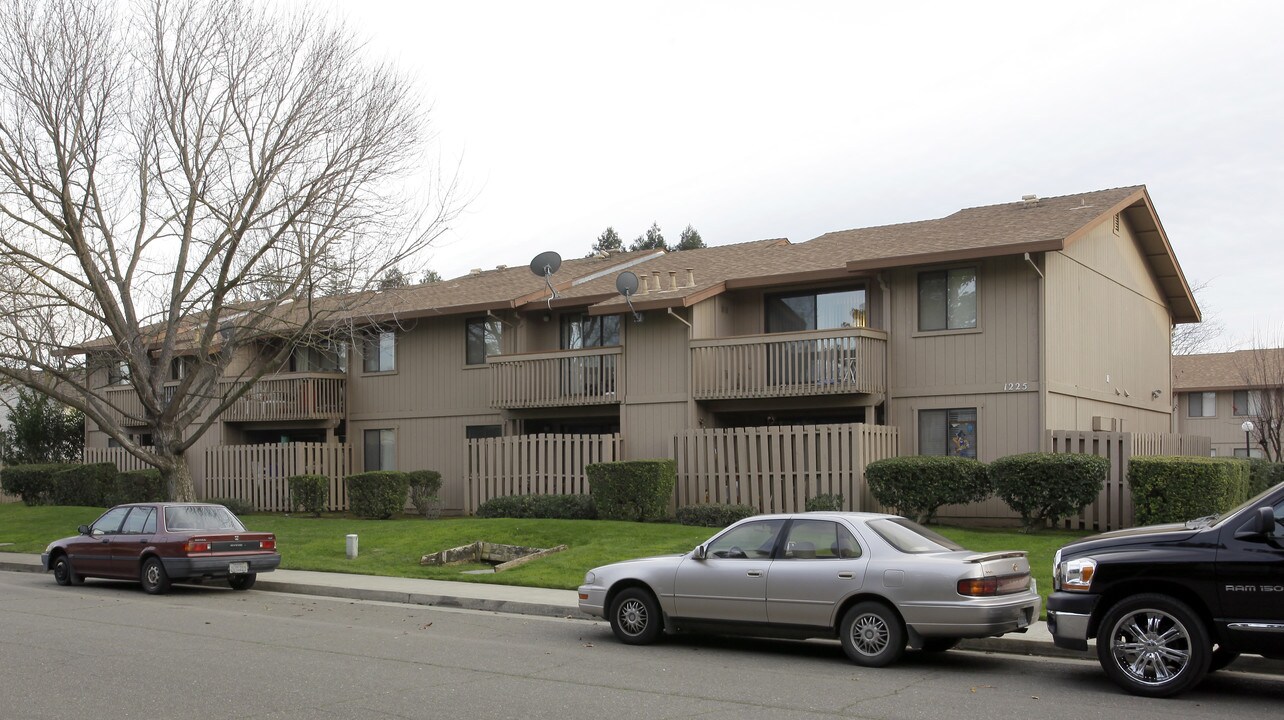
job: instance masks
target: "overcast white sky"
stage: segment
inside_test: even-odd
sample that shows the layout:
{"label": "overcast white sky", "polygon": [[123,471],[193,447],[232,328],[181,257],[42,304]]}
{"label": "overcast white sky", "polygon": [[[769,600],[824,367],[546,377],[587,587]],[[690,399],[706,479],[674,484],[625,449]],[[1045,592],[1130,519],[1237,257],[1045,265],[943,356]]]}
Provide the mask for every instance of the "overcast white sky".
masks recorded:
{"label": "overcast white sky", "polygon": [[1226,343],[1246,347],[1257,333],[1275,333],[1284,326],[1284,99],[1284,3],[1274,2],[721,2],[475,2],[464,0],[330,0],[378,52],[415,74],[427,99],[442,161],[459,169],[474,198],[428,262],[445,277],[476,267],[524,264],[543,249],[581,257],[608,224],[628,242],[657,221],[671,243],[691,223],[711,246],[781,236],[800,243],[828,231],[942,217],[960,208],[1145,183],[1188,279],[1209,284],[1199,298],[1206,314],[1226,325]]}

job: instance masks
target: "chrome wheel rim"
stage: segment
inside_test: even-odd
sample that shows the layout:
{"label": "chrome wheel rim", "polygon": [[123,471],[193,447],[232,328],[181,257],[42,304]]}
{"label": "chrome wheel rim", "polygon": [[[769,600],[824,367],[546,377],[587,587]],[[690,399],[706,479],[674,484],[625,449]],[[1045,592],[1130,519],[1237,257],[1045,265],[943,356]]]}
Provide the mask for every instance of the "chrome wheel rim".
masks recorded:
{"label": "chrome wheel rim", "polygon": [[1110,636],[1110,651],[1116,665],[1131,681],[1148,686],[1159,686],[1171,682],[1186,670],[1191,661],[1192,641],[1189,631],[1178,619],[1166,613],[1152,609],[1143,609],[1124,615],[1115,625]]}
{"label": "chrome wheel rim", "polygon": [[622,603],[617,612],[617,621],[622,631],[628,635],[633,636],[639,635],[646,629],[649,619],[649,615],[645,604],[636,599],[629,599]]}
{"label": "chrome wheel rim", "polygon": [[852,646],[859,654],[867,656],[875,656],[886,650],[889,644],[890,630],[884,619],[875,614],[864,614],[857,617],[852,624],[849,634]]}

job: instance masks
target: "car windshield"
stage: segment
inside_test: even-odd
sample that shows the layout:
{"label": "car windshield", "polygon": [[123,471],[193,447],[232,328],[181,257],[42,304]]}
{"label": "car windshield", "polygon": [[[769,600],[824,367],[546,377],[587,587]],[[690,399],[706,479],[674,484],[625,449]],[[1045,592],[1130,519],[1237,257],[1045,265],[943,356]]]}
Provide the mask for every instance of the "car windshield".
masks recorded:
{"label": "car windshield", "polygon": [[245,531],[244,527],[234,515],[224,507],[215,505],[196,505],[192,506],[171,506],[165,508],[166,527],[171,531],[186,530],[198,530],[213,531],[220,530]]}
{"label": "car windshield", "polygon": [[914,554],[963,550],[963,547],[944,537],[914,522],[904,518],[881,518],[868,521],[868,526],[887,542],[903,553]]}

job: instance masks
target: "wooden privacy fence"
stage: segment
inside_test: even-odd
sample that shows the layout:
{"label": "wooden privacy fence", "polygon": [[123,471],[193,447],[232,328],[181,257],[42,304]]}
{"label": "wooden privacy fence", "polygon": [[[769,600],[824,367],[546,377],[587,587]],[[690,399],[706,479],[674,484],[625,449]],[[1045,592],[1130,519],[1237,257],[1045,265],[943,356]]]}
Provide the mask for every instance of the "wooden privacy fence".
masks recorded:
{"label": "wooden privacy fence", "polygon": [[616,461],[622,457],[622,443],[619,434],[532,434],[527,435],[474,439],[468,440],[468,468],[465,480],[465,514],[474,514],[481,503],[496,497],[531,494],[589,494],[589,485],[584,469],[587,464]]}
{"label": "wooden privacy fence", "polygon": [[149,469],[154,467],[119,447],[111,448],[94,448],[86,447],[83,451],[83,461],[87,464],[106,462],[113,462],[119,471],[127,471]]}
{"label": "wooden privacy fence", "polygon": [[1064,520],[1064,528],[1104,531],[1133,527],[1134,522],[1132,497],[1127,478],[1130,458],[1141,456],[1171,455],[1208,456],[1211,448],[1211,438],[1204,436],[1195,436],[1164,433],[1128,433],[1081,431],[1048,431],[1048,448],[1053,453],[1090,454],[1106,458],[1109,462],[1109,471],[1104,485],[1096,501],[1084,508],[1079,515]]}
{"label": "wooden privacy fence", "polygon": [[807,499],[821,494],[843,494],[845,510],[867,510],[875,506],[865,483],[864,469],[869,462],[898,455],[898,430],[894,427],[856,423],[796,426],[780,426],[690,430],[676,435],[674,453],[677,466],[676,506],[710,503],[747,504],[765,513],[803,511]]}
{"label": "wooden privacy fence", "polygon": [[348,510],[347,486],[343,479],[352,472],[352,448],[349,444],[294,443],[279,445],[214,446],[205,451],[205,499],[234,498],[250,503],[259,511],[292,511],[286,479],[293,475],[314,474],[326,476],[329,480],[328,511]]}

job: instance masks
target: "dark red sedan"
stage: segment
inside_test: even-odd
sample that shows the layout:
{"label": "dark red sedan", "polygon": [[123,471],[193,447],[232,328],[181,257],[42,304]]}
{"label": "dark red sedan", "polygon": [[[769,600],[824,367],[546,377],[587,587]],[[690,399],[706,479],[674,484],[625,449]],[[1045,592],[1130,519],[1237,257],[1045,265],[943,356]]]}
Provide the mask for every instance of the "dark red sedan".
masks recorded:
{"label": "dark red sedan", "polygon": [[281,564],[274,533],[248,532],[236,516],[223,505],[196,503],[153,503],[120,505],[109,509],[91,525],[80,525],[77,535],[50,543],[41,557],[46,571],[52,570],[58,585],[81,584],[86,577],[138,580],[149,594],[166,593],[172,581],[197,581],[209,578],[226,579],[234,590],[246,590],[254,585],[257,573],[273,571]]}

